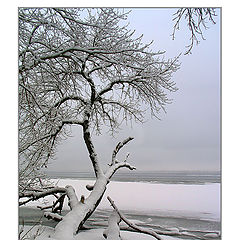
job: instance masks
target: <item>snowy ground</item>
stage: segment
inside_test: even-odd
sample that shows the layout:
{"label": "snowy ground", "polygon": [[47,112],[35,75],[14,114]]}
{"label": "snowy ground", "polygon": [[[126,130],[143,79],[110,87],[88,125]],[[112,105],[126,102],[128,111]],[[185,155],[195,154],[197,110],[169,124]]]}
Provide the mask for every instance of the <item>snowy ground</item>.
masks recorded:
{"label": "snowy ground", "polygon": [[[24,232],[21,234],[27,239],[34,239],[35,236],[37,240],[44,240],[52,233],[53,229],[49,227],[35,226],[36,227],[25,226],[24,228]],[[104,229],[93,229],[95,230],[91,230],[83,231],[75,236],[74,240],[105,240],[104,236],[103,238],[103,233]],[[121,231],[121,234],[122,240],[131,240],[135,239],[140,240],[151,240],[155,239],[154,237],[144,234],[129,232],[125,231]],[[174,237],[166,236],[162,236],[162,240],[182,240],[182,239]],[[51,240],[51,238],[48,238],[48,240]]]}

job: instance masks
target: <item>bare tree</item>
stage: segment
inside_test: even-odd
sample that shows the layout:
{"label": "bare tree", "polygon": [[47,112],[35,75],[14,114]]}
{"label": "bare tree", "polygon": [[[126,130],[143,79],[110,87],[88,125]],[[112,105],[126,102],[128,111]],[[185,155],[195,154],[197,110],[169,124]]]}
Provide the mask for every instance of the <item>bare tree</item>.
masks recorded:
{"label": "bare tree", "polygon": [[[53,238],[58,239],[72,239],[73,235],[80,230],[84,223],[95,209],[101,200],[112,175],[120,168],[136,169],[127,162],[127,157],[121,161],[117,160],[118,152],[134,138],[130,137],[118,143],[113,152],[107,169],[104,173],[92,140],[92,133],[100,133],[103,125],[113,132],[120,126],[123,121],[132,121],[143,122],[145,114],[148,110],[156,118],[170,101],[166,93],[176,91],[175,83],[171,79],[173,74],[179,67],[178,58],[165,60],[162,51],[153,52],[150,48],[151,44],[143,44],[142,37],[134,37],[134,31],[129,30],[127,25],[123,24],[128,14],[121,10],[108,8],[98,9],[56,8],[19,8],[19,165],[20,169],[19,180],[20,199],[24,199],[20,204],[48,195],[53,194],[59,197],[66,193],[68,197],[71,210],[66,216],[57,218],[61,221],[57,224]],[[53,157],[59,142],[69,136],[72,125],[77,125],[82,129],[83,141],[86,146],[96,179],[94,186],[87,186],[91,193],[85,200],[79,201],[72,187],[60,188],[49,187],[44,190],[41,174],[42,167],[47,166],[48,160]]]}
{"label": "bare tree", "polygon": [[214,25],[216,23],[214,19],[216,17],[216,13],[214,8],[181,8],[176,11],[174,15],[173,20],[175,23],[173,28],[173,32],[172,36],[174,40],[176,34],[176,30],[180,30],[180,22],[182,21],[183,17],[187,23],[188,28],[190,32],[190,43],[187,47],[186,45],[187,51],[186,49],[185,55],[190,54],[192,49],[194,45],[199,43],[199,37],[203,39],[204,39],[203,29],[207,29],[207,23],[210,22]]}

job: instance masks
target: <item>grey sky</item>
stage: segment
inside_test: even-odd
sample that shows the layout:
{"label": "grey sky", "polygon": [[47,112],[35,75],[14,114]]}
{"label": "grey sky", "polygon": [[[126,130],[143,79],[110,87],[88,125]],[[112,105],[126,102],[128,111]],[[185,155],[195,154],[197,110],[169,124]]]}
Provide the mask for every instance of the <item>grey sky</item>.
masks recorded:
{"label": "grey sky", "polygon": [[[179,90],[171,96],[173,103],[167,107],[167,114],[161,113],[161,121],[149,118],[151,116],[146,116],[147,121],[144,125],[122,126],[122,130],[113,138],[103,132],[103,135],[94,137],[98,154],[103,165],[109,162],[112,151],[117,142],[131,135],[136,138],[124,149],[122,157],[128,152],[130,152],[130,156],[129,160],[140,170],[220,170],[220,13],[218,10],[217,24],[214,25],[209,22],[209,29],[203,32],[206,40],[201,40],[200,44],[194,47],[192,54],[187,56],[181,55],[180,60],[182,64],[180,69],[174,76],[174,80],[177,84]],[[185,46],[189,43],[189,33],[183,22],[180,26],[180,30],[176,34],[176,38],[173,42],[171,35],[173,29],[172,14],[176,9],[156,9],[133,9],[128,19],[131,29],[136,29],[136,35],[144,34],[144,41],[148,42],[154,40],[153,49],[166,50],[166,57],[174,57],[186,50]],[[58,153],[55,160],[49,165],[49,170],[64,171],[86,171],[92,169],[82,138],[81,129],[74,126],[73,131],[74,136],[61,144],[58,149]]]}

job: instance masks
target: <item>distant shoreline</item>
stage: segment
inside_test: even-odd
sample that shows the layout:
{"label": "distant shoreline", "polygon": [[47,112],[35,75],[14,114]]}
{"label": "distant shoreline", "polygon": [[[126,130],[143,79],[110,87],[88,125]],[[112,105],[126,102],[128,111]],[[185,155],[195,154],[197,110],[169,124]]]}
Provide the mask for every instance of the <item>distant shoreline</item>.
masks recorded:
{"label": "distant shoreline", "polygon": [[[221,173],[217,171],[136,171],[132,172],[126,171],[122,171],[115,174],[111,180],[113,181],[126,182],[160,183],[169,184],[182,184],[193,185],[215,183],[221,183]],[[91,180],[95,180],[94,172],[80,171],[65,172],[61,171],[45,171],[46,175],[51,178],[56,179],[61,178],[59,179],[64,179],[68,178],[68,179]]]}

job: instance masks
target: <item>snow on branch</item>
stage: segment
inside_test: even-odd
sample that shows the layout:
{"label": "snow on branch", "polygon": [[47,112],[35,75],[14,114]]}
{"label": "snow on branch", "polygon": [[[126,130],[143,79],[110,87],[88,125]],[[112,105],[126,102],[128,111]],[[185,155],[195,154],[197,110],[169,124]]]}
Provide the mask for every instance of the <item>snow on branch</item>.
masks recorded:
{"label": "snow on branch", "polygon": [[[70,215],[60,222],[59,232],[63,231],[63,226],[69,229],[69,218],[74,230],[78,224],[82,225],[94,210],[101,200],[110,178],[120,168],[127,168],[131,170],[136,168],[127,162],[127,157],[122,161],[117,161],[117,155],[122,148],[134,138],[130,137],[119,143],[113,151],[108,170],[104,175],[91,135],[95,131],[101,135],[102,126],[108,127],[112,133],[125,121],[143,122],[146,110],[150,110],[152,116],[158,116],[162,109],[165,110],[165,105],[171,102],[168,97],[167,93],[176,91],[175,83],[172,79],[173,74],[179,69],[178,57],[166,60],[161,50],[154,51],[149,48],[152,43],[144,44],[143,35],[135,38],[134,33],[127,25],[122,24],[122,20],[126,20],[127,15],[124,11],[112,8],[100,9],[56,8],[19,8],[19,130],[19,139],[20,165],[23,169],[20,184],[24,185],[25,178],[30,179],[39,175],[43,166],[47,167],[48,160],[53,157],[60,142],[71,135],[71,127],[67,126],[74,124],[83,128],[83,137],[97,180],[94,188],[90,187],[91,192],[84,205],[80,203],[72,187],[67,187],[60,193],[66,193],[69,199],[71,208]],[[45,194],[33,192],[27,196],[29,201],[40,197]],[[74,213],[80,208],[81,215]],[[72,222],[72,216],[77,217]],[[73,235],[72,229],[68,234]],[[91,204],[90,208],[87,203]]]}
{"label": "snow on branch", "polygon": [[135,167],[124,161],[125,162],[120,162],[113,165],[106,171],[105,175],[109,180],[117,170],[121,168],[128,168],[130,170],[136,170],[136,167]]}
{"label": "snow on branch", "polygon": [[203,29],[207,30],[207,23],[210,22],[214,25],[216,23],[214,19],[217,15],[216,16],[215,8],[180,8],[174,13],[173,20],[175,23],[173,29],[172,37],[174,40],[176,33],[176,31],[180,29],[180,23],[183,18],[187,23],[188,28],[190,33],[190,43],[187,47],[186,45],[187,51],[186,49],[185,55],[190,54],[192,49],[193,49],[194,44],[198,45],[199,43],[198,37],[201,37],[204,41]]}
{"label": "snow on branch", "polygon": [[33,191],[25,192],[19,194],[19,198],[28,198],[27,200],[20,202],[19,201],[19,206],[23,205],[30,201],[34,201],[41,198],[51,195],[55,195],[55,197],[57,193],[64,193],[58,199],[52,206],[42,207],[38,207],[41,209],[46,209],[52,207],[53,210],[57,210],[57,208],[55,208],[57,203],[60,203],[60,207],[59,210],[61,211],[65,195],[67,195],[67,196],[69,200],[69,205],[71,209],[79,203],[77,196],[73,187],[69,185],[68,184],[65,188],[57,187],[55,187],[45,191],[43,190],[39,192],[37,189],[37,191]]}
{"label": "snow on branch", "polygon": [[44,212],[44,217],[48,218],[46,219],[51,219],[56,221],[60,221],[64,218],[62,216],[56,213],[48,212]]}
{"label": "snow on branch", "polygon": [[66,189],[66,193],[68,197],[69,201],[69,205],[71,209],[79,203],[79,201],[75,192],[74,188],[72,186],[68,185],[64,188]]}
{"label": "snow on branch", "polygon": [[118,214],[114,209],[110,216],[108,220],[108,227],[103,233],[104,238],[106,238],[108,240],[121,240],[120,233],[120,229],[119,224],[121,221],[121,219]]}
{"label": "snow on branch", "polygon": [[111,165],[115,164],[116,162],[116,157],[118,153],[124,146],[125,145],[129,142],[135,138],[132,137],[128,137],[128,138],[121,142],[119,142],[113,151],[112,156],[112,161]]}
{"label": "snow on branch", "polygon": [[127,154],[126,158],[122,161],[117,161],[116,157],[119,151],[129,142],[135,138],[132,137],[128,137],[127,139],[123,140],[124,141],[118,143],[113,151],[112,156],[112,160],[110,165],[109,163],[109,167],[108,169],[105,173],[105,175],[109,180],[117,170],[121,168],[127,168],[131,170],[135,170],[136,168],[128,163],[127,160],[129,153]]}
{"label": "snow on branch", "polygon": [[[55,187],[56,188],[52,188],[48,190],[40,192],[32,191],[29,192],[19,193],[19,198],[27,198],[31,199],[28,201],[33,201],[38,199],[41,198],[45,197],[49,195],[53,195],[57,193],[66,193],[66,189],[65,188]],[[23,205],[23,203],[18,204],[21,205]]]}
{"label": "snow on branch", "polygon": [[[74,124],[82,127],[86,130],[84,137],[94,169],[96,175],[102,174],[93,145],[87,133],[94,132],[101,133],[103,125],[109,128],[109,133],[114,133],[124,121],[144,122],[146,109],[150,109],[152,116],[157,116],[170,101],[166,92],[173,92],[177,90],[171,76],[179,69],[178,57],[166,60],[160,50],[154,51],[150,49],[152,42],[145,44],[142,39],[142,35],[135,37],[134,32],[126,25],[118,23],[126,19],[127,15],[124,11],[116,9],[88,9],[58,8],[54,9],[48,8],[31,9],[19,8],[19,144],[19,153],[23,161],[27,162],[35,169],[46,167],[49,159],[53,158],[58,144],[71,135],[71,130],[68,126]],[[112,164],[114,163],[118,150],[112,156]],[[26,167],[20,160],[21,166]]]}

